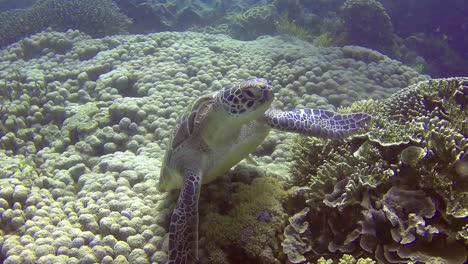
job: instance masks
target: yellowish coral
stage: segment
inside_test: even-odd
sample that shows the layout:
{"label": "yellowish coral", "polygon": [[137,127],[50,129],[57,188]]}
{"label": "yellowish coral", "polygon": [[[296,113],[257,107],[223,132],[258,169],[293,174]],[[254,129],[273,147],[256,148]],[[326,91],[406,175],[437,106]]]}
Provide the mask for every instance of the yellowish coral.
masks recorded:
{"label": "yellowish coral", "polygon": [[328,47],[332,46],[333,42],[333,41],[332,37],[330,33],[327,32],[322,34],[313,40],[313,44],[318,47]]}
{"label": "yellowish coral", "polygon": [[[344,254],[338,262],[338,264],[374,264],[377,262],[369,258],[360,258],[356,260],[352,255],[350,255]],[[334,263],[332,259],[326,259],[323,257],[322,257],[318,259],[317,264],[332,264]]]}
{"label": "yellowish coral", "polygon": [[[286,192],[283,188],[280,181],[269,177],[262,177],[254,180],[251,185],[242,184],[238,187],[238,191],[233,196],[232,203],[236,205],[225,215],[217,213],[210,213],[205,217],[206,227],[207,249],[209,249],[209,258],[211,263],[226,263],[226,254],[233,252],[243,252],[251,257],[259,256],[264,254],[264,252],[276,247],[276,234],[281,231],[280,227],[284,224],[285,218],[281,201],[286,197]],[[272,263],[275,256],[270,256]],[[222,249],[230,249],[223,253]]]}

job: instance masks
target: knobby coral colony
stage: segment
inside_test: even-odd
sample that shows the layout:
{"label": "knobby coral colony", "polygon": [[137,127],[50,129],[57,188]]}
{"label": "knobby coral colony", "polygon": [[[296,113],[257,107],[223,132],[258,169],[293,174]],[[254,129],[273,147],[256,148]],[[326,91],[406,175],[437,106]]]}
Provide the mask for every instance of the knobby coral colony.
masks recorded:
{"label": "knobby coral colony", "polygon": [[420,82],[398,92],[386,101],[366,101],[355,103],[351,107],[340,109],[344,112],[365,111],[375,116],[366,133],[355,136],[346,143],[306,138],[296,138],[293,149],[295,162],[292,170],[297,188],[296,192],[303,202],[285,229],[283,245],[285,252],[292,263],[314,262],[321,256],[339,256],[343,253],[376,259],[380,263],[408,263],[412,261],[427,263],[465,263],[467,255],[468,230],[468,138],[468,78],[451,78]]}
{"label": "knobby coral colony", "polygon": [[393,33],[393,28],[391,20],[384,8],[378,1],[372,0],[347,0],[342,7],[343,28],[345,33],[344,42],[349,45],[352,44],[367,47],[388,54],[394,54],[396,51],[395,37]]}
{"label": "knobby coral colony", "polygon": [[[7,47],[0,52],[0,95],[2,119],[0,129],[0,263],[126,263],[166,263],[167,255],[163,244],[172,205],[170,198],[156,190],[157,171],[164,146],[178,115],[193,97],[254,76],[263,76],[272,80],[279,108],[306,107],[334,110],[334,105],[348,105],[363,98],[383,98],[409,85],[427,78],[402,64],[371,50],[355,47],[320,49],[306,43],[292,44],[279,37],[267,37],[247,42],[220,35],[211,35],[188,32],[167,32],[144,35],[126,35],[95,39],[77,31],[71,30],[65,32],[41,32]],[[201,192],[212,197],[253,194],[254,202],[226,198],[219,211],[207,208],[216,223],[227,219],[226,203],[232,206],[231,217],[251,216],[241,221],[233,220],[227,230],[219,227],[225,237],[218,237],[224,244],[211,253],[222,253],[233,249],[233,243],[240,250],[255,249],[239,256],[258,260],[249,263],[270,263],[260,253],[284,260],[280,240],[287,214],[295,214],[280,207],[281,192],[274,181],[267,185],[265,178],[231,191],[236,185],[215,189],[209,185]],[[285,133],[273,134],[256,154],[260,162],[285,168],[283,160],[289,156]],[[201,232],[200,249],[205,251],[210,245],[204,241],[212,239],[207,232]],[[278,230],[259,237],[249,237],[251,230]],[[421,156],[416,149],[405,154],[411,161]],[[257,200],[259,188],[271,187],[262,193],[263,201]],[[234,233],[237,223],[250,228],[237,230],[243,234]],[[247,247],[251,245],[265,245],[264,241],[271,241],[267,248]],[[239,179],[252,174],[250,170],[240,174]],[[396,125],[393,133],[402,132]],[[325,155],[328,151],[320,149],[319,154]],[[370,109],[377,109],[374,104],[368,104]],[[326,187],[332,192],[333,182]],[[208,199],[215,202],[223,199]],[[203,219],[200,224],[209,223]]]}
{"label": "knobby coral colony", "polygon": [[39,0],[31,8],[10,10],[5,12],[0,12],[0,46],[5,46],[31,34],[39,32],[48,28],[55,30],[65,30],[71,28],[80,30],[94,37],[101,37],[113,34],[126,33],[131,23],[130,19],[120,11],[116,4],[112,1],[108,0],[95,1],[91,0],[69,0],[65,1],[59,0]]}

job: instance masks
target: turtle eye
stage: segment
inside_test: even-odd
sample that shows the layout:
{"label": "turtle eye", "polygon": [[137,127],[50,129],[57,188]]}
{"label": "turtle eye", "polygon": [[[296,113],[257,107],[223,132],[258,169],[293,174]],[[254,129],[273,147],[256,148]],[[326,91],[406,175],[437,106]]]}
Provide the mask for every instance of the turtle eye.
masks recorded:
{"label": "turtle eye", "polygon": [[254,97],[255,99],[255,96],[253,92],[249,89],[245,89],[244,91],[243,89],[243,94],[248,97],[253,99]]}

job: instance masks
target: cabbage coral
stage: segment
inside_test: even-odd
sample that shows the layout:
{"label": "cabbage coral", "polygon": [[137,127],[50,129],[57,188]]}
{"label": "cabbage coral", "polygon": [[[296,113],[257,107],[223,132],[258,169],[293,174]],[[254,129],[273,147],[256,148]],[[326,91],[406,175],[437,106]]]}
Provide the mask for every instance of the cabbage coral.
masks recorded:
{"label": "cabbage coral", "polygon": [[312,261],[323,255],[341,252],[359,256],[369,256],[381,262],[409,263],[413,261],[430,262],[443,260],[452,263],[463,263],[467,258],[466,221],[468,209],[468,175],[466,170],[468,145],[467,134],[468,78],[451,78],[421,82],[404,89],[385,101],[370,101],[357,103],[341,110],[345,112],[356,111],[366,111],[375,117],[367,130],[345,142],[323,141],[304,138],[297,138],[293,147],[295,151],[293,173],[295,182],[305,190],[304,207],[297,207],[298,212],[295,217],[301,216],[302,222],[294,224],[309,227],[305,230],[290,232],[292,223],[285,230],[285,241],[294,237],[296,246],[306,241],[311,248],[284,248],[296,260],[300,254],[303,260]]}

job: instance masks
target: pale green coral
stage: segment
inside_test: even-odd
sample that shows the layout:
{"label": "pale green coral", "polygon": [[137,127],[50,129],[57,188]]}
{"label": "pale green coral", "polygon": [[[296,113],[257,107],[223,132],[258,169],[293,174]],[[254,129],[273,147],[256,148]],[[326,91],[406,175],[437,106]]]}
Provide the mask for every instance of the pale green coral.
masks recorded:
{"label": "pale green coral", "polygon": [[[362,98],[377,98],[389,96],[393,91],[425,78],[400,63],[365,49],[345,48],[322,49],[307,43],[291,43],[280,37],[265,37],[252,41],[236,41],[226,36],[181,32],[166,32],[155,34],[94,39],[78,31],[70,30],[65,33],[45,32],[33,36],[0,51],[0,84],[3,120],[0,130],[0,153],[3,167],[0,192],[0,219],[0,243],[3,251],[17,244],[26,248],[20,254],[16,248],[1,257],[28,263],[50,262],[55,257],[48,255],[39,257],[33,254],[40,244],[53,245],[57,260],[66,259],[71,263],[78,262],[103,263],[136,261],[167,262],[164,242],[173,202],[170,195],[161,194],[155,188],[164,145],[178,114],[190,100],[238,81],[260,76],[270,79],[277,94],[277,102],[283,108],[301,106],[335,109],[327,100],[345,97],[347,104]],[[275,206],[281,202],[261,205],[268,208],[256,215],[257,226],[269,226],[258,240],[237,240],[229,244],[255,263],[285,261],[280,245],[282,230],[287,219]],[[202,196],[220,193],[226,198],[216,210],[201,207],[201,220],[207,211],[220,215],[216,219],[224,219],[229,208],[234,213],[248,213],[236,208],[230,197],[247,186],[234,181],[212,192],[209,185],[203,187]],[[284,166],[288,153],[287,134],[273,135],[257,154],[259,160]],[[269,238],[268,247],[253,252],[234,246],[247,244],[252,245],[262,243]],[[119,240],[134,248],[121,255],[115,254],[114,247]],[[205,260],[208,239],[200,231],[200,256]],[[223,248],[221,255],[230,260],[235,253]],[[378,75],[388,83],[376,81],[374,74]],[[245,207],[249,202],[235,198]],[[289,175],[278,171],[283,179]],[[290,205],[299,200],[290,199]],[[250,227],[243,234],[250,234]],[[251,196],[254,205],[257,198]]]}
{"label": "pale green coral", "polygon": [[321,47],[328,47],[332,46],[333,43],[333,39],[330,33],[326,32],[315,38],[314,39],[312,43],[316,46]]}
{"label": "pale green coral", "polygon": [[372,120],[368,123],[368,128],[367,130],[372,132],[367,134],[367,136],[370,140],[382,145],[399,145],[407,143],[415,139],[414,134],[423,130],[422,124],[412,123],[401,123],[387,117],[384,113],[386,105],[383,100],[363,100],[355,103],[348,107],[342,107],[337,110],[342,113],[365,112],[373,116]]}
{"label": "pale green coral", "polygon": [[[299,161],[293,158],[294,164],[291,168],[291,170],[295,184],[302,186],[305,184],[311,191],[306,194],[306,202],[311,206],[322,201],[326,193],[332,193],[334,184],[343,179],[352,179],[347,184],[353,185],[357,188],[361,188],[364,186],[375,188],[394,174],[386,164],[381,162],[381,155],[376,147],[371,144],[364,144],[357,150],[355,150],[355,155],[341,155],[344,153],[352,153],[352,145],[336,142],[299,136],[295,138],[292,151],[295,155],[292,157],[301,157]],[[350,186],[345,188],[351,192],[348,195],[358,191]],[[352,199],[345,199],[349,202],[354,203]],[[305,183],[308,179],[309,183]]]}
{"label": "pale green coral", "polygon": [[356,263],[357,264],[376,264],[376,261],[373,260],[369,258],[359,258]]}
{"label": "pale green coral", "polygon": [[[286,196],[286,192],[279,181],[269,177],[262,177],[254,180],[251,185],[241,184],[237,187],[237,191],[232,196],[232,203],[234,206],[227,214],[209,213],[204,218],[205,222],[207,243],[206,248],[209,249],[209,258],[212,263],[227,263],[226,254],[237,252],[243,252],[254,259],[259,256],[263,255],[265,250],[271,250],[277,247],[275,240],[276,234],[280,229],[284,222],[285,216],[282,205],[282,201]],[[270,256],[271,262],[276,256]],[[242,251],[235,250],[235,248],[242,249]],[[223,253],[221,249],[227,249]]]}
{"label": "pale green coral", "polygon": [[317,264],[333,264],[333,260],[329,259],[324,259],[326,258],[322,257],[318,259]]}
{"label": "pale green coral", "polygon": [[339,260],[338,264],[354,264],[356,262],[355,258],[351,255],[345,255],[347,254],[343,255],[341,259]]}
{"label": "pale green coral", "polygon": [[[377,262],[369,258],[360,258],[356,259],[351,255],[344,254],[340,259],[339,258],[338,264],[374,264]],[[322,257],[317,260],[317,264],[332,264],[335,262],[331,259],[326,259],[323,257]]]}
{"label": "pale green coral", "polygon": [[425,157],[427,153],[425,149],[420,147],[414,146],[409,146],[409,147],[403,150],[400,155],[401,161],[405,164],[414,167]]}
{"label": "pale green coral", "polygon": [[81,134],[88,134],[94,130],[98,127],[98,122],[90,118],[100,110],[95,103],[86,103],[88,104],[79,105],[72,107],[67,114],[67,118],[63,124],[63,129],[71,133],[73,132]]}
{"label": "pale green coral", "polygon": [[387,111],[395,119],[407,122],[422,124],[423,128],[418,135],[423,138],[422,145],[428,150],[425,165],[418,169],[420,176],[419,181],[420,187],[433,189],[445,198],[447,205],[447,213],[457,217],[465,217],[467,210],[465,209],[468,205],[465,200],[466,195],[465,182],[453,169],[457,164],[466,159],[466,154],[468,150],[468,141],[466,131],[466,120],[468,120],[467,106],[468,80],[464,78],[449,78],[424,82],[410,87],[400,92],[391,98],[394,103],[388,105]]}

